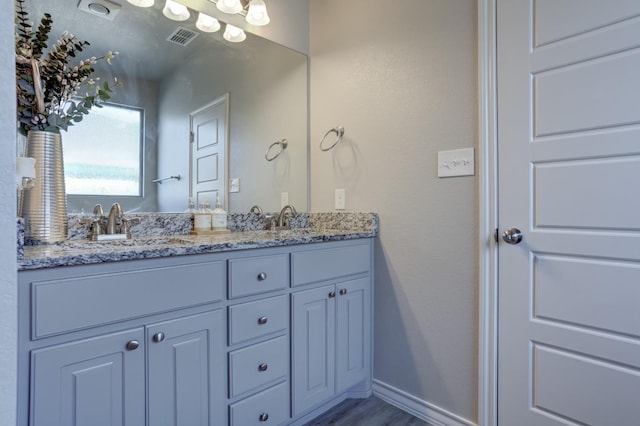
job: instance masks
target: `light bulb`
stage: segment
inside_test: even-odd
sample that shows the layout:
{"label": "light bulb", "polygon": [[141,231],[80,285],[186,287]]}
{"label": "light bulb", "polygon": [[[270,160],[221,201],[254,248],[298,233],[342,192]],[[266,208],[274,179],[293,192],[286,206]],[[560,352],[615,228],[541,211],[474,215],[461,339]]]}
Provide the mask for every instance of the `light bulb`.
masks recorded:
{"label": "light bulb", "polygon": [[232,25],[227,24],[223,36],[224,39],[230,42],[241,42],[245,40],[246,36],[245,32],[241,29]]}
{"label": "light bulb", "polygon": [[215,32],[219,30],[221,26],[218,20],[210,16],[203,13],[199,13],[197,21],[195,25],[199,29],[204,32]]}
{"label": "light bulb", "polygon": [[167,0],[163,9],[163,15],[168,18],[172,20],[179,21],[184,21],[189,18],[190,14],[187,7],[172,0]]}
{"label": "light bulb", "polygon": [[251,0],[249,6],[248,13],[247,11],[246,21],[252,25],[261,26],[267,25],[270,21],[267,11],[266,6],[263,0]]}
{"label": "light bulb", "polygon": [[149,7],[153,6],[154,2],[154,0],[127,0],[129,3],[135,6],[140,7]]}
{"label": "light bulb", "polygon": [[222,12],[230,14],[234,14],[238,13],[242,11],[242,5],[240,0],[218,0],[216,4],[217,8]]}

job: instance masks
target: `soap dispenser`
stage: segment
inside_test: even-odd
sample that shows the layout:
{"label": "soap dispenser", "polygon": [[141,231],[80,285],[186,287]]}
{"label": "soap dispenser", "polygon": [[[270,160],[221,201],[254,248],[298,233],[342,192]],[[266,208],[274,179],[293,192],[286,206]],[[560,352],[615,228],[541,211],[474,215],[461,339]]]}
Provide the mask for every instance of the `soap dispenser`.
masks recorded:
{"label": "soap dispenser", "polygon": [[211,212],[207,205],[208,204],[204,202],[200,202],[198,210],[194,214],[194,231],[207,231],[211,230],[212,220]]}
{"label": "soap dispenser", "polygon": [[219,195],[220,194],[216,194],[216,206],[212,213],[212,229],[215,231],[227,231],[227,212],[222,208]]}

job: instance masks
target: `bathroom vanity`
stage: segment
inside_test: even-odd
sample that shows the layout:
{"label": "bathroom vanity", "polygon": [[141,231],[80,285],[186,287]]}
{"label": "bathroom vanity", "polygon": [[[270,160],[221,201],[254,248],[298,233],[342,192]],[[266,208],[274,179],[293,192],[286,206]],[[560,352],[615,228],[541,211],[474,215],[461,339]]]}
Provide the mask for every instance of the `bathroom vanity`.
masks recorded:
{"label": "bathroom vanity", "polygon": [[348,397],[368,397],[371,393],[373,241],[377,228],[370,230],[309,230],[284,234],[265,231],[231,233],[226,236],[166,238],[155,244],[146,240],[144,247],[99,245],[84,249],[75,242],[43,256],[37,252],[48,249],[26,247],[19,274],[19,424],[57,426],[80,425],[263,425],[302,424]]}

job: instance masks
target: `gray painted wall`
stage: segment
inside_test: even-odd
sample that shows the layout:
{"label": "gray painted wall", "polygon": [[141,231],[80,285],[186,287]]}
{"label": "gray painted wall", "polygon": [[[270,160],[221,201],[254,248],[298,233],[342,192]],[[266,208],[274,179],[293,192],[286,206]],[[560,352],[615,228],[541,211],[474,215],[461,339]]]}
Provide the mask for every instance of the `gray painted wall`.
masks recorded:
{"label": "gray painted wall", "polygon": [[[311,108],[311,211],[333,211],[335,188],[346,188],[346,204],[349,211],[377,211],[380,216],[380,235],[375,254],[375,328],[374,377],[424,401],[472,421],[476,420],[477,352],[477,181],[475,177],[437,179],[437,151],[476,146],[476,2],[472,0],[398,0],[393,2],[393,14],[384,0],[312,0],[310,4]],[[346,131],[343,143],[330,152],[321,152],[316,144],[328,128],[342,124]]]}
{"label": "gray painted wall", "polygon": [[0,331],[0,412],[2,417],[1,424],[11,425],[16,423],[16,395],[17,329],[17,285],[16,262],[16,223],[15,158],[16,122],[15,103],[6,101],[15,99],[14,48],[13,13],[5,13],[13,10],[13,0],[0,0],[0,10],[6,11],[0,14],[0,99],[4,100],[0,105],[0,183],[0,201],[0,260]]}

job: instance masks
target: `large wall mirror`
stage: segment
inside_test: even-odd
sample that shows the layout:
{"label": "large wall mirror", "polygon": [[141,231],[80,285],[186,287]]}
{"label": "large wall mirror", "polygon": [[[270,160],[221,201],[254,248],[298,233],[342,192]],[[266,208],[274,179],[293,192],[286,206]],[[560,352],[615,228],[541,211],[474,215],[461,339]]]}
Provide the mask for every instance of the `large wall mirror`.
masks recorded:
{"label": "large wall mirror", "polygon": [[[69,212],[90,212],[97,202],[107,206],[117,200],[127,212],[181,212],[187,208],[190,190],[197,196],[194,184],[216,178],[224,180],[219,193],[224,206],[231,212],[247,212],[254,204],[266,211],[279,211],[284,196],[300,211],[308,210],[308,61],[305,55],[250,33],[242,44],[223,40],[222,31],[207,34],[196,29],[197,12],[192,10],[190,19],[182,22],[171,21],[162,15],[163,0],[148,8],[135,7],[124,0],[111,0],[121,6],[112,21],[82,10],[90,2],[27,0],[27,7],[36,26],[44,12],[52,14],[53,28],[50,40],[55,40],[65,30],[92,44],[84,53],[88,56],[100,56],[110,50],[120,52],[110,66],[99,61],[95,68],[103,81],[116,76],[122,83],[110,101],[115,105],[143,111],[141,153],[141,196],[99,196],[87,194],[69,194]],[[118,147],[118,126],[110,126],[108,131],[83,137],[98,143],[86,148],[80,156],[103,167],[106,157],[124,155]],[[210,145],[212,140],[219,141],[225,157],[193,156],[193,149],[197,149],[198,138],[202,139],[201,146]],[[288,146],[274,161],[266,161],[265,153],[271,144],[285,138]],[[199,113],[221,102],[225,103],[212,118],[198,118]],[[74,132],[80,133],[83,122],[63,133],[63,142]],[[181,39],[196,34],[188,43],[171,42],[168,38]],[[190,167],[204,157],[201,169]],[[181,176],[156,184],[153,180]],[[205,200],[215,204],[215,196]]]}

